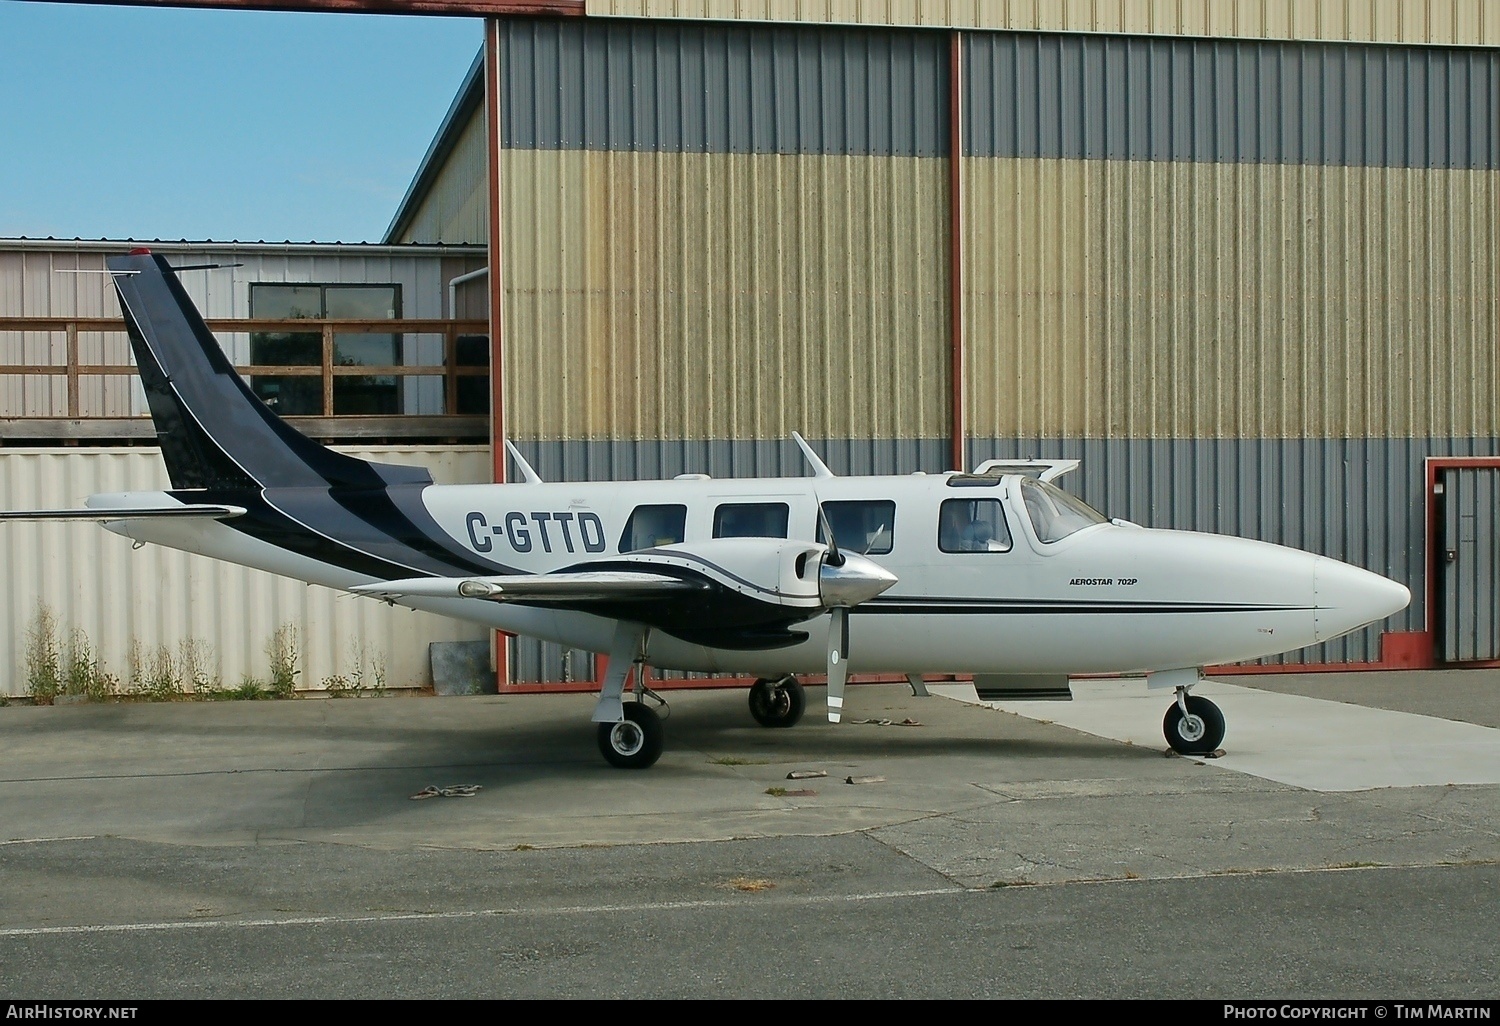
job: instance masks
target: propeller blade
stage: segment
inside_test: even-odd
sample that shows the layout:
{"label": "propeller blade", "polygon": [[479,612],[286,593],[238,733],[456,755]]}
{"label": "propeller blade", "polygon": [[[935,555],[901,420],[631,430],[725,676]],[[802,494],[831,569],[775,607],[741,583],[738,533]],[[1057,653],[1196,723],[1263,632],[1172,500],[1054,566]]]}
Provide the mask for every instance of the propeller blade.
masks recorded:
{"label": "propeller blade", "polygon": [[843,566],[844,558],[839,549],[830,523],[820,501],[818,501],[817,506],[820,525],[828,546],[828,550],[825,560],[825,565],[836,567]]}
{"label": "propeller blade", "polygon": [[830,610],[831,620],[829,634],[827,668],[827,711],[829,722],[836,723],[841,721],[844,689],[848,674],[848,619],[849,611],[847,607],[837,606]]}

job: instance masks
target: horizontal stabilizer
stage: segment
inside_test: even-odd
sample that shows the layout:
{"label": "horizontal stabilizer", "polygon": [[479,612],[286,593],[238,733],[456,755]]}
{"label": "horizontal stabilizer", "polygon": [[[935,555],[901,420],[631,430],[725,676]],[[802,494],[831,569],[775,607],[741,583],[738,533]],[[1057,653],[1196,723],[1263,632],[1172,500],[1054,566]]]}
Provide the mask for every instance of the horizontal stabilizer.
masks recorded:
{"label": "horizontal stabilizer", "polygon": [[493,601],[614,601],[651,598],[673,592],[700,589],[702,585],[667,575],[627,571],[586,572],[470,578],[429,577],[399,580],[355,586],[351,590],[357,593],[385,597],[481,598]]}
{"label": "horizontal stabilizer", "polygon": [[105,522],[148,519],[227,519],[244,516],[246,508],[232,505],[188,504],[168,507],[104,508],[90,508],[0,512],[0,521],[76,521]]}

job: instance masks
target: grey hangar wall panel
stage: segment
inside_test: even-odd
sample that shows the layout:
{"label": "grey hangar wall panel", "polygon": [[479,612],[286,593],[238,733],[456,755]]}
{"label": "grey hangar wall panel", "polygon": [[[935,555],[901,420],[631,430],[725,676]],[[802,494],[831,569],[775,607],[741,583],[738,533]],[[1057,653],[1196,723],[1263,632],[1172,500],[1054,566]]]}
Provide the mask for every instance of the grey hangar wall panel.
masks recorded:
{"label": "grey hangar wall panel", "polygon": [[1048,34],[966,33],[965,40],[964,147],[965,156],[1213,162],[1237,162],[1460,169],[1500,169],[1500,50]]}
{"label": "grey hangar wall panel", "polygon": [[948,151],[948,72],[946,39],[938,33],[723,25],[695,23],[506,20],[502,26],[502,146],[511,149],[568,149],[719,153],[938,156]]}

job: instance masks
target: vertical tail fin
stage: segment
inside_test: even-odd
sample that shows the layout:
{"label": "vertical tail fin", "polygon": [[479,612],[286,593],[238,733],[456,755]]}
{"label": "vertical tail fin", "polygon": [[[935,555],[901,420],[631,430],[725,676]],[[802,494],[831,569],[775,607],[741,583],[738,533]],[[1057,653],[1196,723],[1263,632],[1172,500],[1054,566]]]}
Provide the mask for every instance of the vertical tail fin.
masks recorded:
{"label": "vertical tail fin", "polygon": [[162,257],[140,250],[108,260],[172,486],[178,489],[246,490],[291,487],[383,488],[393,484],[429,484],[432,480],[424,469],[371,463],[334,452],[299,433],[275,415],[242,380],[197,311],[171,267]]}

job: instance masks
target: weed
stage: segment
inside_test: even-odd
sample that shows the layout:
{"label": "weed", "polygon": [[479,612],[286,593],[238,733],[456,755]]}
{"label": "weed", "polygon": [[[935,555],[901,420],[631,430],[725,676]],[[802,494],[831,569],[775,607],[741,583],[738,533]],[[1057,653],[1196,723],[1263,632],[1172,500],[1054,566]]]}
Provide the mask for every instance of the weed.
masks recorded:
{"label": "weed", "polygon": [[777,786],[773,786],[765,790],[765,794],[774,797],[785,797],[788,792],[787,788]]}
{"label": "weed", "polygon": [[130,652],[130,688],[132,692],[150,701],[169,701],[177,699],[184,693],[178,662],[168,645],[161,644],[148,651],[138,641],[132,640]]}
{"label": "weed", "polygon": [[26,668],[26,693],[40,704],[50,704],[62,688],[61,656],[56,620],[49,607],[41,605],[28,631],[25,656]]}
{"label": "weed", "polygon": [[761,765],[769,764],[772,761],[768,759],[751,759],[729,756],[715,757],[708,760],[710,764],[728,766]]}
{"label": "weed", "polygon": [[222,683],[217,668],[217,661],[213,647],[207,640],[196,638],[188,638],[181,641],[178,647],[179,665],[183,682],[191,692],[207,696],[222,691]]}
{"label": "weed", "polygon": [[385,694],[386,670],[383,656],[371,656],[364,645],[351,643],[349,655],[352,666],[348,673],[339,673],[323,678],[321,684],[330,697],[357,697],[369,694]]}
{"label": "weed", "polygon": [[90,701],[105,701],[118,693],[120,681],[117,675],[106,672],[101,661],[96,658],[89,638],[83,630],[75,627],[72,631],[66,661],[66,671],[62,686],[62,694],[84,696]]}
{"label": "weed", "polygon": [[266,651],[270,661],[269,692],[276,698],[290,698],[294,696],[296,680],[301,671],[297,666],[299,657],[297,628],[295,624],[287,623],[278,628],[267,645]]}

